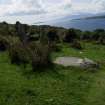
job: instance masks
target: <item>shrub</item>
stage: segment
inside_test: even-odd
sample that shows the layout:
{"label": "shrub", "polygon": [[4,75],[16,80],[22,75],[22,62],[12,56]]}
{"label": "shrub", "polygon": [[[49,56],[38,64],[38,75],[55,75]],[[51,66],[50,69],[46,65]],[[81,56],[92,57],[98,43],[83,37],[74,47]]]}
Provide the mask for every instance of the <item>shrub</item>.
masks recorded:
{"label": "shrub", "polygon": [[17,42],[19,43],[12,44],[9,48],[9,56],[12,64],[16,64],[21,65],[19,64],[24,64],[24,67],[28,62],[29,64],[29,56],[26,50],[21,42]]}
{"label": "shrub", "polygon": [[93,36],[92,37],[92,32],[88,31],[86,31],[82,33],[81,38],[83,40],[91,40]]}
{"label": "shrub", "polygon": [[0,35],[1,33],[4,37],[5,36],[9,35],[9,27],[8,23],[4,22],[0,23]]}
{"label": "shrub", "polygon": [[100,44],[105,45],[105,38],[101,37],[100,37],[97,42],[97,44]]}
{"label": "shrub", "polygon": [[4,51],[8,49],[7,48],[9,47],[9,42],[6,37],[0,36],[0,51]]}
{"label": "shrub", "polygon": [[44,45],[41,43],[32,42],[27,45],[22,44],[24,43],[18,42],[19,43],[12,44],[9,48],[9,56],[12,64],[16,64],[18,65],[23,64],[25,68],[26,64],[31,63],[33,71],[34,70],[35,70],[39,68],[48,67],[51,62],[50,55],[51,51],[50,53],[49,46],[46,44]]}
{"label": "shrub", "polygon": [[44,45],[40,43],[38,43],[34,46],[36,47],[30,47],[32,48],[31,52],[32,56],[31,62],[33,70],[36,70],[38,68],[48,67],[51,62],[50,55],[51,51],[50,53],[49,46],[48,45]]}
{"label": "shrub", "polygon": [[79,49],[79,50],[83,49],[81,44],[78,40],[74,40],[71,46],[74,48]]}
{"label": "shrub", "polygon": [[49,42],[56,41],[60,40],[59,39],[57,33],[58,32],[54,29],[50,29],[47,34],[47,35]]}
{"label": "shrub", "polygon": [[73,40],[77,38],[77,35],[74,29],[70,29],[68,30],[67,30],[64,38],[64,42],[68,42],[66,43],[71,42],[69,43],[73,42]]}
{"label": "shrub", "polygon": [[80,40],[82,35],[82,31],[78,29],[76,29],[74,30],[76,34],[76,38]]}
{"label": "shrub", "polygon": [[97,41],[102,38],[105,38],[105,30],[101,29],[97,29],[93,32],[94,34],[93,35],[93,39]]}

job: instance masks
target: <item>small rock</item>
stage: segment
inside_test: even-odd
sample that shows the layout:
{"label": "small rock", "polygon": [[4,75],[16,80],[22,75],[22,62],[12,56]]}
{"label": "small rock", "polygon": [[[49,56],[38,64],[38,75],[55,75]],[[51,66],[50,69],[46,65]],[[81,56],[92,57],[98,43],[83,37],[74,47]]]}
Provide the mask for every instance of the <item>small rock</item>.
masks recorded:
{"label": "small rock", "polygon": [[82,67],[89,68],[89,67],[94,68],[98,68],[99,66],[97,63],[87,58],[85,58],[84,57],[83,62],[81,65]]}

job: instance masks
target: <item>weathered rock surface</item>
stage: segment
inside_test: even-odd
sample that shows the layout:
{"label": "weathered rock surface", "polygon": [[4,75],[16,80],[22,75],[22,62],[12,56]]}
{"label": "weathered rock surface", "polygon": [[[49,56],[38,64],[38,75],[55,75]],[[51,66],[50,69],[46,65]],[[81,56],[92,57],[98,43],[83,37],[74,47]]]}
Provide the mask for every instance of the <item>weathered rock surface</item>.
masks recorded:
{"label": "weathered rock surface", "polygon": [[99,67],[98,63],[95,62],[87,58],[84,58],[83,61],[84,62],[80,65],[83,67],[88,68],[88,67],[97,68]]}
{"label": "weathered rock surface", "polygon": [[83,58],[73,57],[58,57],[54,62],[55,64],[59,64],[65,66],[65,67],[70,66],[77,66],[86,68],[91,67],[95,68],[98,67],[98,64],[95,62],[87,58],[81,59]]}

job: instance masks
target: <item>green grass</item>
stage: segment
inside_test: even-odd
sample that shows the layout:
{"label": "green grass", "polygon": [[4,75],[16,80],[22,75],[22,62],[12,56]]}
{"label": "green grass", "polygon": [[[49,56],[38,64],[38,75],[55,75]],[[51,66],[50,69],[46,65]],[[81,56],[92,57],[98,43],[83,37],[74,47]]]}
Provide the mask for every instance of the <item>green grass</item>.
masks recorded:
{"label": "green grass", "polygon": [[93,72],[87,70],[79,69],[81,68],[70,67],[66,67],[66,68],[61,66],[55,65],[55,67],[51,67],[45,71],[41,72],[32,72],[31,68],[29,65],[25,70],[22,66],[18,66],[10,64],[9,57],[8,59],[7,53],[0,53],[0,105],[104,105],[105,103],[105,70],[104,61],[103,63],[105,56],[105,46],[99,45],[95,45],[87,43],[86,44],[82,54],[80,54],[80,51],[69,47],[68,45],[63,45],[62,50],[61,52],[55,53],[53,55],[54,58],[58,56],[70,56],[87,57],[97,61],[101,61],[102,62],[100,70],[97,71],[93,73]]}
{"label": "green grass", "polygon": [[[65,44],[61,45],[60,46],[62,50],[62,51],[58,53],[54,53],[53,55],[54,57],[65,56],[75,56],[85,58],[85,57],[95,60],[104,60],[105,56],[105,51],[104,53],[105,49],[105,46],[103,45],[94,44],[90,43],[82,43],[83,47],[83,50],[78,50],[71,47],[70,46],[69,44]],[[81,52],[83,53],[80,53]]]}

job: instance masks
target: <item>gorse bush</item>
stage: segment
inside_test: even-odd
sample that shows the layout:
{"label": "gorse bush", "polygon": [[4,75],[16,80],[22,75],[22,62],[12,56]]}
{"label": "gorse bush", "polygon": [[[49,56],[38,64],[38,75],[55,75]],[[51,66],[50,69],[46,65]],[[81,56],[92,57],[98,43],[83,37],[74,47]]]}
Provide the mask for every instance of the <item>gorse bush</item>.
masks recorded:
{"label": "gorse bush", "polygon": [[51,42],[55,41],[59,41],[59,36],[58,38],[57,31],[54,29],[50,29],[47,33],[48,41]]}
{"label": "gorse bush", "polygon": [[105,30],[101,29],[98,29],[94,31],[93,39],[97,41],[98,44],[102,44],[105,45]]}
{"label": "gorse bush", "polygon": [[78,40],[74,40],[72,44],[70,45],[74,48],[77,49],[82,50],[83,48],[81,44]]}
{"label": "gorse bush", "polygon": [[101,29],[96,29],[95,31],[94,29],[93,35],[93,39],[96,40],[100,39],[101,38],[105,38],[105,30]]}
{"label": "gorse bush", "polygon": [[10,45],[9,40],[7,37],[3,36],[0,35],[0,51],[4,51],[8,49],[9,45]]}
{"label": "gorse bush", "polygon": [[12,44],[9,48],[9,55],[11,62],[11,63],[21,65],[19,64],[24,64],[24,67],[28,62],[29,64],[29,56],[26,50],[21,42],[16,43]]}
{"label": "gorse bush", "polygon": [[19,42],[17,43],[12,44],[9,48],[9,55],[11,62],[11,63],[19,65],[22,64],[23,64],[25,68],[26,64],[30,64],[32,65],[32,69],[35,70],[38,68],[47,67],[48,67],[48,66],[51,62],[50,55],[51,51],[50,53],[49,47],[46,43],[46,45],[44,45],[40,43],[31,42],[30,44],[26,45],[22,44],[24,43]]}
{"label": "gorse bush", "polygon": [[73,29],[68,29],[66,32],[64,39],[64,42],[71,43],[75,40],[73,39],[77,39],[77,35],[75,30]]}
{"label": "gorse bush", "polygon": [[49,46],[46,44],[43,45],[42,43],[38,43],[34,44],[33,42],[34,45],[31,44],[31,45],[30,49],[31,47],[30,51],[32,51],[30,53],[32,57],[31,59],[31,63],[33,70],[36,70],[38,68],[48,67],[49,65],[50,63],[51,65],[51,60],[50,56],[51,52],[49,49]]}
{"label": "gorse bush", "polygon": [[16,44],[14,41],[13,44],[12,43],[9,49],[9,55],[11,59],[11,63],[20,64],[24,64],[25,66],[28,62],[29,63],[33,66],[32,67],[34,71],[37,67],[38,68],[45,66],[44,67],[46,66],[46,68],[51,61],[50,58],[50,52],[51,50],[49,48],[48,39],[47,35],[43,36],[43,37],[41,36],[39,41],[30,41],[32,42],[28,41],[29,36],[27,36],[27,32],[28,34],[27,30],[28,26],[26,25],[20,24],[22,23],[17,22],[15,26],[17,33],[17,35],[19,39]]}
{"label": "gorse bush", "polygon": [[0,34],[4,35],[2,36],[7,36],[9,33],[9,26],[6,22],[2,22],[1,24],[0,22]]}
{"label": "gorse bush", "polygon": [[15,36],[6,36],[0,35],[0,51],[5,51],[9,49],[11,45],[12,46],[14,44],[19,42],[19,38]]}
{"label": "gorse bush", "polygon": [[80,39],[83,40],[92,40],[93,36],[93,33],[89,31],[84,31],[82,34]]}

